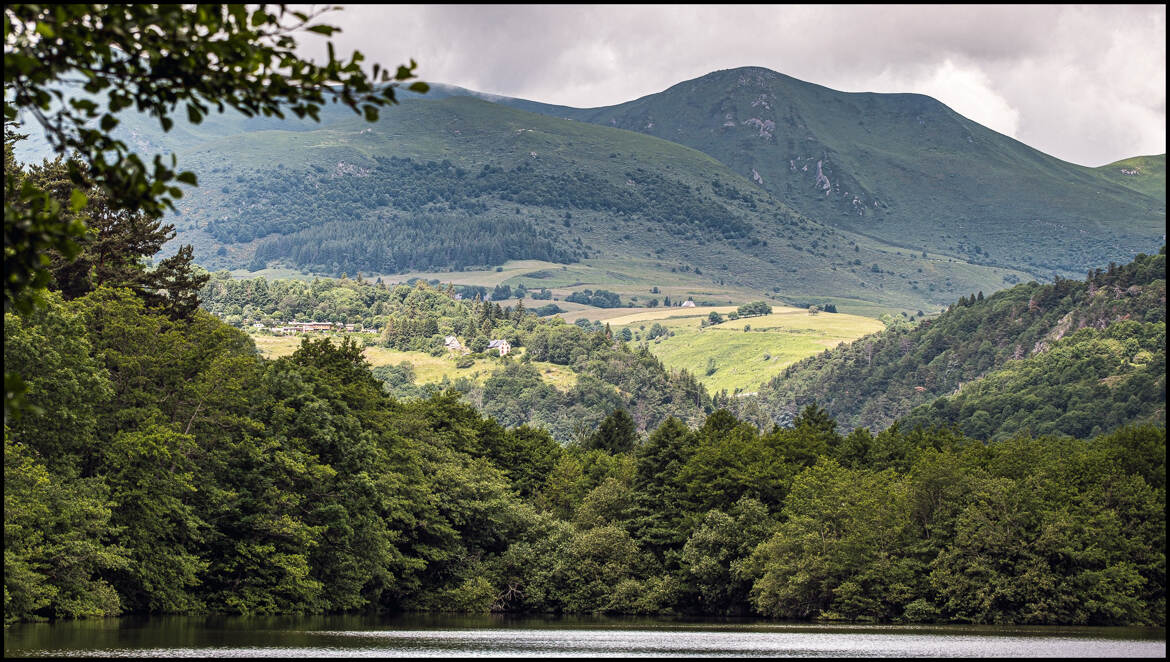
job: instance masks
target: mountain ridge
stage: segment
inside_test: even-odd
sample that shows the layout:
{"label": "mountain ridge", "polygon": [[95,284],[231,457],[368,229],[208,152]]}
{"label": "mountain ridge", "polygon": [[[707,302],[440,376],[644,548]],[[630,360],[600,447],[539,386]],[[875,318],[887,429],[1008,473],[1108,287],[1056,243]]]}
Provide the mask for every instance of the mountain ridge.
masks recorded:
{"label": "mountain ridge", "polygon": [[[914,244],[961,258],[1028,269],[1036,277],[1079,274],[1091,266],[1156,249],[1165,223],[1164,183],[1161,200],[1102,176],[1100,170],[1065,162],[963,117],[939,101],[927,95],[837,91],[759,67],[744,67],[713,72],[623,104],[587,109],[526,105],[534,111],[656,135],[706,152],[803,213],[835,226],[908,247]],[[1027,230],[1046,245],[1048,257],[1037,257],[1020,247],[1019,230]],[[914,189],[919,182],[942,182],[944,192]],[[931,216],[933,225],[925,228],[914,216]],[[983,160],[976,161],[962,151],[975,151]],[[931,239],[928,229],[944,236]]]}
{"label": "mountain ridge", "polygon": [[[456,96],[428,101],[407,101],[373,125],[354,118],[309,131],[253,131],[211,141],[183,154],[184,163],[202,173],[200,187],[179,203],[179,241],[196,243],[197,258],[209,268],[262,267],[255,254],[317,272],[384,274],[403,269],[473,266],[480,261],[453,257],[484,238],[520,236],[473,229],[467,223],[522,221],[531,225],[517,228],[521,235],[554,238],[583,257],[616,255],[657,264],[663,277],[646,285],[664,284],[668,273],[695,269],[713,281],[795,296],[858,297],[911,311],[939,306],[967,288],[990,289],[1026,274],[1009,269],[980,267],[898,251],[887,244],[836,231],[794,211],[699,150],[643,134],[543,116],[476,99]],[[361,237],[380,237],[383,244],[412,233],[411,220],[433,218],[435,228],[452,227],[455,248],[427,247],[427,255],[452,255],[449,261],[405,262],[371,251]],[[509,259],[547,259],[551,254],[524,254],[503,249],[487,251],[489,265]],[[330,224],[329,234],[303,234],[310,226]],[[260,245],[282,242],[280,250]]]}

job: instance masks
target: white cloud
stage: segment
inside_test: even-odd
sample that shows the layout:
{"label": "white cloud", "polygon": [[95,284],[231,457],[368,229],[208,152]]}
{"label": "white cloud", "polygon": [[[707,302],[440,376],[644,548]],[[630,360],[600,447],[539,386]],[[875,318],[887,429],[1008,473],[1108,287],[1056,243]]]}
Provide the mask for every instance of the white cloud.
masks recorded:
{"label": "white cloud", "polygon": [[960,65],[947,58],[931,70],[923,72],[921,76],[907,76],[898,71],[887,70],[871,81],[868,91],[883,92],[908,92],[922,94],[936,98],[960,114],[998,132],[1019,139],[1020,112],[998,92],[989,76],[975,65]]}

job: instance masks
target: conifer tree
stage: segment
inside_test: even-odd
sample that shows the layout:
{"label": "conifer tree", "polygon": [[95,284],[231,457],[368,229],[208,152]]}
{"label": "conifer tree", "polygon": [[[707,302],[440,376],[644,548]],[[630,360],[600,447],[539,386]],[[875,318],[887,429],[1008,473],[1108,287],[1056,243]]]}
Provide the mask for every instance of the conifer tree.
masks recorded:
{"label": "conifer tree", "polygon": [[624,453],[633,450],[637,439],[637,433],[636,426],[632,418],[624,409],[618,408],[611,413],[601,424],[596,432],[587,438],[585,446],[589,449],[597,449],[606,451],[610,453]]}

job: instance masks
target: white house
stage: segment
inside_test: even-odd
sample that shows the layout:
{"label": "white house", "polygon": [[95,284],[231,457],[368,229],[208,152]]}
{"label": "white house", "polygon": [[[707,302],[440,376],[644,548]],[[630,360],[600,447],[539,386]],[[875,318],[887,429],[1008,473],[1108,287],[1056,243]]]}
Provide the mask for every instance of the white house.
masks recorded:
{"label": "white house", "polygon": [[469,350],[462,345],[456,336],[451,335],[445,337],[444,345],[448,350],[465,354],[469,353]]}
{"label": "white house", "polygon": [[494,339],[489,344],[488,349],[497,349],[501,357],[509,353],[511,348],[510,344],[506,340],[500,339]]}

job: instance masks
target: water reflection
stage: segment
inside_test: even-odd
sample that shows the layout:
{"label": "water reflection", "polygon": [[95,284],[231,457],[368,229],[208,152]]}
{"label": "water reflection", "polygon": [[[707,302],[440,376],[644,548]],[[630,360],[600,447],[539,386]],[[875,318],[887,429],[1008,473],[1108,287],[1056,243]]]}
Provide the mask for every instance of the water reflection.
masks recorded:
{"label": "water reflection", "polygon": [[171,617],[106,619],[55,624],[12,625],[5,633],[5,656],[291,657],[306,656],[364,657],[409,656],[586,656],[953,657],[1165,657],[1165,629],[1145,628],[923,626],[831,625],[730,619],[712,620],[614,618],[404,615],[392,617],[371,615],[285,617]]}

